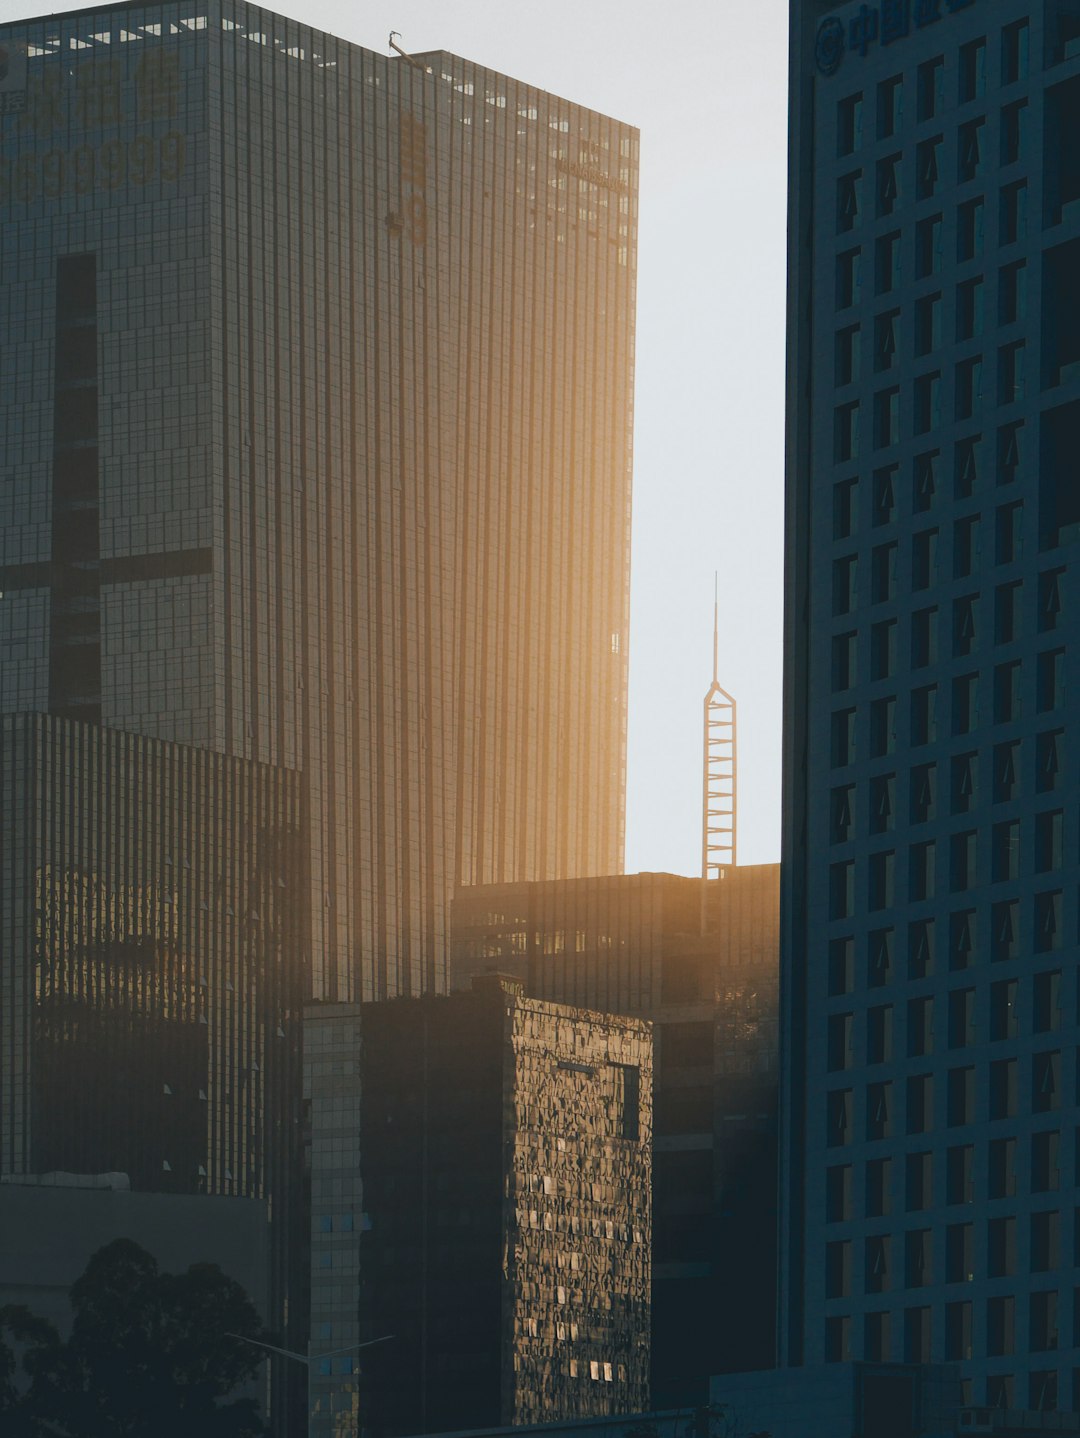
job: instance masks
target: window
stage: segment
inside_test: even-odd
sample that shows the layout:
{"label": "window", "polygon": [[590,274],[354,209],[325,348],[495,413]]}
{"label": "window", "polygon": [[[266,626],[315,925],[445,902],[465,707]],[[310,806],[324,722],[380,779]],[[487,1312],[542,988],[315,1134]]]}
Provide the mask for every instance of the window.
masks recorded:
{"label": "window", "polygon": [[942,337],[941,319],[942,311],[942,298],[940,292],[918,298],[915,307],[915,354],[920,357],[932,353],[940,348]]}
{"label": "window", "polygon": [[910,781],[910,804],[911,822],[917,824],[930,821],[936,816],[936,766],[932,764],[922,764],[912,767]]}
{"label": "window", "polygon": [[994,685],[994,723],[1012,722],[1019,719],[1021,711],[1020,684],[1022,669],[1020,660],[995,666],[993,677]]}
{"label": "window", "polygon": [[933,451],[916,456],[913,471],[913,510],[917,513],[925,512],[932,507],[937,490],[937,479],[936,474],[939,451]]}
{"label": "window", "polygon": [[911,623],[911,662],[913,668],[921,668],[937,662],[937,630],[938,611],[935,606],[913,612]]}
{"label": "window", "polygon": [[1000,238],[1002,244],[1010,244],[1018,242],[1024,237],[1027,227],[1028,193],[1026,181],[1019,181],[1002,188],[1000,198]]}
{"label": "window", "polygon": [[969,102],[984,95],[986,90],[986,42],[984,37],[964,45],[960,50],[958,98],[961,104]]}
{"label": "window", "polygon": [[1040,734],[1036,738],[1036,790],[1041,793],[1053,791],[1059,787],[1061,779],[1061,757],[1060,742],[1063,738],[1064,731],[1056,730]]}
{"label": "window", "polygon": [[846,97],[839,102],[837,109],[837,151],[838,157],[849,155],[861,147],[863,136],[863,98],[861,92]]}
{"label": "window", "polygon": [[951,1206],[973,1203],[974,1199],[974,1147],[969,1144],[949,1146],[946,1155],[946,1202]]}
{"label": "window", "polygon": [[1060,1262],[1060,1227],[1059,1214],[1054,1211],[1045,1211],[1032,1214],[1030,1222],[1030,1271],[1033,1273],[1054,1271]]}
{"label": "window", "polygon": [[992,1278],[1011,1278],[1017,1270],[1017,1222],[1014,1217],[990,1218],[987,1227],[987,1275]]}
{"label": "window", "polygon": [[884,139],[893,136],[902,128],[903,114],[903,82],[901,76],[894,76],[880,83],[877,90],[878,116],[878,138]]}
{"label": "window", "polygon": [[977,863],[977,831],[965,831],[950,836],[950,891],[955,893],[965,891],[976,883]]}
{"label": "window", "polygon": [[1017,1010],[1016,1010],[1018,986],[1016,979],[998,981],[990,986],[990,1039],[994,1042],[1016,1037],[1018,1031]]}
{"label": "window", "polygon": [[938,135],[919,143],[916,152],[916,193],[919,200],[931,198],[938,188],[940,167],[939,158],[943,136]]}
{"label": "window", "polygon": [[876,316],[875,323],[874,364],[875,372],[884,372],[894,365],[898,348],[898,332],[900,313],[898,309]]}
{"label": "window", "polygon": [[982,441],[980,436],[971,436],[957,442],[954,452],[954,486],[955,494],[958,499],[970,497],[975,490],[981,470],[982,456]]}
{"label": "window", "polygon": [[870,806],[869,825],[871,833],[878,834],[892,830],[895,825],[895,775],[884,775],[872,777],[870,785]]}
{"label": "window", "polygon": [[1004,1059],[991,1062],[989,1069],[989,1115],[992,1121],[1016,1116],[1018,1109],[1018,1080],[1017,1061],[1013,1059]]}
{"label": "window", "polygon": [[932,1163],[932,1155],[928,1152],[908,1154],[905,1161],[905,1205],[908,1212],[919,1212],[928,1210],[933,1204]]}
{"label": "window", "polygon": [[935,926],[934,919],[914,921],[909,928],[908,942],[909,948],[908,966],[909,978],[918,979],[930,976],[934,971]]}
{"label": "window", "polygon": [[871,854],[868,863],[868,905],[871,911],[878,911],[891,907],[895,897],[895,855],[892,850]]}
{"label": "window", "polygon": [[1015,1195],[1017,1187],[1016,1154],[1018,1141],[1014,1138],[1009,1137],[991,1140],[988,1150],[988,1196],[992,1199],[998,1199]]}
{"label": "window", "polygon": [[899,437],[899,387],[894,387],[874,394],[874,443],[876,448],[883,448],[895,444]]}
{"label": "window", "polygon": [[917,73],[917,113],[920,122],[931,119],[941,112],[944,104],[944,57],[939,56],[920,64]]}
{"label": "window", "polygon": [[1018,745],[1016,741],[995,745],[993,760],[993,803],[1008,802],[1014,795],[1016,786]]}
{"label": "window", "polygon": [[955,371],[955,415],[958,421],[972,417],[981,404],[982,396],[982,380],[983,362],[981,356],[973,356],[958,362]]}
{"label": "window", "polygon": [[896,728],[895,721],[896,701],[894,697],[890,696],[872,701],[870,708],[870,747],[871,757],[883,757],[894,753],[896,745]]}
{"label": "window", "polygon": [[850,838],[853,820],[852,807],[852,799],[855,786],[847,785],[832,790],[831,799],[831,812],[830,839],[832,843],[844,843]]}
{"label": "window", "polygon": [[999,348],[999,403],[1011,404],[1024,398],[1026,381],[1026,349],[1024,341],[1017,341]]}
{"label": "window", "polygon": [[1041,633],[1053,630],[1057,627],[1062,607],[1061,589],[1064,570],[1057,569],[1044,572],[1039,576],[1038,601],[1038,628]]}
{"label": "window", "polygon": [[1004,107],[1001,113],[1001,161],[1004,165],[1015,163],[1020,159],[1025,146],[1027,118],[1027,101],[1018,101]]}
{"label": "window", "polygon": [[1008,26],[1002,31],[1002,84],[1014,83],[1027,75],[1029,60],[1029,22],[1025,19]]}
{"label": "window", "polygon": [[[872,524],[877,528],[894,521],[896,509],[896,465],[874,471],[873,478],[873,501]],[[896,548],[895,544],[891,546],[893,553],[892,563],[895,572],[895,558]],[[895,593],[895,573],[894,571],[891,588]]]}
{"label": "window", "polygon": [[992,959],[996,962],[1014,959],[1018,953],[1019,925],[1019,906],[1017,900],[1004,900],[993,904],[991,912],[992,934]]}
{"label": "window", "polygon": [[833,692],[839,692],[849,689],[856,683],[857,669],[857,637],[854,631],[833,637],[832,645],[832,660]]}
{"label": "window", "polygon": [[835,458],[838,463],[847,462],[857,458],[859,450],[859,435],[858,424],[859,406],[856,400],[835,408]]}
{"label": "window", "polygon": [[854,987],[854,942],[851,937],[831,940],[829,947],[829,995],[838,995],[852,992]]}
{"label": "window", "polygon": [[916,687],[912,692],[911,701],[911,741],[913,746],[919,746],[935,742],[937,735],[937,685]]}
{"label": "window", "polygon": [[1048,651],[1044,651],[1037,656],[1037,685],[1036,704],[1038,712],[1043,713],[1058,709],[1064,703],[1064,648]]}
{"label": "window", "polygon": [[850,917],[854,906],[854,864],[851,860],[830,865],[830,917],[834,919]]}
{"label": "window", "polygon": [[971,1282],[974,1278],[974,1225],[969,1223],[947,1225],[945,1234],[946,1264],[946,1282],[951,1283]]}
{"label": "window", "polygon": [[982,334],[984,321],[984,285],[981,277],[976,277],[957,285],[957,341],[968,340]]}
{"label": "window", "polygon": [[1021,319],[1026,311],[1026,265],[1024,260],[1016,263],[1002,267],[999,273],[999,320],[1002,325],[1014,323]]}
{"label": "window", "polygon": [[921,219],[916,226],[916,278],[924,278],[940,271],[941,263],[942,218],[940,214]]}
{"label": "window", "polygon": [[1061,869],[1063,854],[1064,817],[1062,810],[1044,811],[1035,817],[1035,869],[1039,874]]}
{"label": "window", "polygon": [[840,254],[837,259],[837,293],[836,304],[838,309],[847,309],[861,300],[861,250],[855,249]]}
{"label": "window", "polygon": [[965,123],[960,127],[959,138],[959,151],[958,178],[962,183],[973,180],[981,171],[983,158],[983,131],[986,119],[980,118]]}
{"label": "window", "polygon": [[1035,1054],[1032,1059],[1032,1111],[1038,1113],[1053,1111],[1061,1107],[1061,1054],[1057,1052]]}
{"label": "window", "polygon": [[912,589],[919,590],[931,587],[937,581],[937,551],[938,529],[931,529],[916,533],[912,542]]}
{"label": "window", "polygon": [[932,1284],[932,1242],[930,1230],[912,1230],[905,1234],[905,1286],[912,1289]]}
{"label": "window", "polygon": [[[994,1357],[1011,1355],[1015,1350],[1015,1299],[1012,1295],[989,1298],[987,1302],[987,1355]],[[998,1386],[994,1396],[998,1401],[997,1406],[1007,1402],[1011,1405],[1008,1389],[1011,1385],[1011,1375],[1002,1375],[1010,1380],[1006,1386]],[[989,1383],[993,1380],[988,1380],[988,1398],[990,1393]]]}
{"label": "window", "polygon": [[[925,996],[909,1000],[907,1010],[907,1052],[909,1057],[920,1057],[930,1055],[933,1050],[933,997]],[[911,1098],[909,1089],[909,1131],[923,1131],[910,1129],[910,1118]],[[922,1078],[929,1079],[929,1075]]]}
{"label": "window", "polygon": [[958,207],[958,218],[957,259],[961,262],[973,260],[982,255],[984,235],[984,200],[979,197],[964,203]]}
{"label": "window", "polygon": [[833,562],[833,615],[842,616],[853,611],[857,604],[857,561],[854,555],[840,557]]}
{"label": "window", "polygon": [[979,547],[979,518],[975,515],[961,517],[955,523],[953,529],[953,577],[958,579],[968,577],[978,565]]}
{"label": "window", "polygon": [[889,1159],[870,1159],[866,1166],[866,1218],[886,1218],[892,1210],[892,1195],[889,1190],[892,1179],[892,1164]]}
{"label": "window", "polygon": [[910,898],[916,901],[932,898],[935,891],[935,845],[932,840],[914,844],[909,847],[909,890]]}
{"label": "window", "polygon": [[866,1135],[867,1141],[874,1141],[889,1137],[892,1132],[891,1108],[892,1102],[892,1082],[871,1083],[867,1086]]}
{"label": "window", "polygon": [[992,880],[996,882],[1015,880],[1019,875],[1020,825],[1018,820],[1008,820],[994,825],[992,831]]}
{"label": "window", "polygon": [[876,168],[877,213],[879,217],[890,215],[902,198],[901,169],[901,155],[895,154],[878,160]]}
{"label": "window", "polygon": [[867,1010],[867,1064],[874,1065],[891,1061],[893,1052],[892,1021],[893,1010],[891,1005],[878,1005]]}
{"label": "window", "polygon": [[836,384],[841,387],[855,382],[859,377],[859,361],[860,351],[859,338],[860,330],[858,324],[838,331],[836,337]]}
{"label": "window", "polygon": [[840,178],[837,182],[837,230],[842,233],[849,231],[858,223],[861,201],[862,171],[855,171]]}
{"label": "window", "polygon": [[[953,601],[953,656],[958,657],[965,656],[971,653],[975,647],[977,638],[977,615],[978,595],[966,595]],[[954,726],[954,732],[968,732],[964,729],[956,730]],[[972,718],[971,725],[975,722]]]}
{"label": "window", "polygon": [[880,295],[891,291],[897,287],[901,280],[900,259],[901,250],[899,231],[878,238],[875,244],[875,292]]}
{"label": "window", "polygon": [[974,1077],[975,1071],[973,1067],[949,1069],[947,1076],[947,1121],[950,1126],[961,1126],[974,1121],[974,1111],[975,1089]]}
{"label": "window", "polygon": [[858,495],[856,479],[848,479],[835,484],[833,492],[833,530],[834,538],[841,539],[849,537],[855,529],[857,517],[857,499]]}
{"label": "window", "polygon": [[867,981],[870,988],[884,987],[891,979],[892,967],[892,953],[893,929],[888,928],[870,931],[868,946]]}
{"label": "window", "polygon": [[1017,638],[1018,630],[1018,619],[1022,586],[1020,580],[1011,583],[996,586],[994,600],[995,615],[994,620],[994,641],[996,645],[1009,644]]}
{"label": "window", "polygon": [[950,762],[950,808],[953,815],[970,812],[976,801],[978,790],[978,753],[970,752],[954,756]]}
{"label": "window", "polygon": [[1060,1135],[1056,1130],[1033,1133],[1031,1140],[1031,1189],[1036,1193],[1057,1191],[1060,1186]]}
{"label": "window", "polygon": [[946,1361],[956,1361],[970,1359],[972,1355],[972,1303],[964,1301],[945,1303],[945,1353]]}
{"label": "window", "polygon": [[830,1166],[826,1171],[826,1222],[849,1222],[852,1215],[852,1176],[853,1172],[851,1165]]}
{"label": "window", "polygon": [[851,1067],[853,1062],[853,1014],[831,1014],[828,1019],[827,1068],[830,1073],[845,1070]]}
{"label": "window", "polygon": [[837,1090],[826,1094],[827,1141],[829,1146],[848,1145],[851,1141],[851,1090]]}
{"label": "window", "polygon": [[[931,1130],[933,1125],[933,1083],[931,1075],[916,1075],[908,1078],[906,1082],[906,1131],[908,1135],[916,1135],[925,1133]],[[913,1038],[909,1029],[909,1047]],[[929,1001],[914,1001],[918,1003],[924,1003]],[[915,1034],[916,1039],[923,1035]]]}
{"label": "window", "polygon": [[941,373],[936,371],[916,377],[914,387],[914,434],[920,435],[932,432],[940,427],[941,419]]}
{"label": "window", "polygon": [[846,709],[832,713],[831,731],[833,767],[844,767],[854,762],[855,754],[855,709]]}
{"label": "window", "polygon": [[956,677],[952,682],[952,734],[959,735],[970,733],[978,727],[979,719],[978,690],[978,674],[969,674]]}

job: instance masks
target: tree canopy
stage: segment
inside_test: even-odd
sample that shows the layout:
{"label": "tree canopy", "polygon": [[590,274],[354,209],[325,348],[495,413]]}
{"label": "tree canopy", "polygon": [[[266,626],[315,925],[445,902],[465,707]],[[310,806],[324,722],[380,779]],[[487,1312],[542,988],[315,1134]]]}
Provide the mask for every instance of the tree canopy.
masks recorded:
{"label": "tree canopy", "polygon": [[[23,1308],[0,1309],[0,1409],[5,1436],[32,1438],[191,1438],[264,1438],[266,1430],[253,1399],[230,1397],[237,1386],[253,1376],[262,1358],[257,1349],[228,1335],[262,1338],[260,1319],[242,1287],[213,1264],[194,1264],[183,1274],[161,1273],[153,1256],[129,1240],[119,1238],[94,1254],[70,1292],[74,1320],[67,1340]],[[30,1386],[15,1384],[19,1357]]]}

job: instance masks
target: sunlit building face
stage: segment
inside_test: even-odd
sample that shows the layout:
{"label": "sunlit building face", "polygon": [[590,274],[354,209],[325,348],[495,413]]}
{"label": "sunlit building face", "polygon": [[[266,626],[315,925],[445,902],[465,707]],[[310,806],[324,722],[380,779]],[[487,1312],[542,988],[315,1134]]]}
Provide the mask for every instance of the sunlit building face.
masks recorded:
{"label": "sunlit building face", "polygon": [[4,27],[7,66],[0,80],[0,216],[8,346],[0,401],[7,444],[0,496],[0,709],[52,711],[303,772],[307,796],[313,993],[360,1000],[445,986],[446,906],[453,884],[616,872],[622,867],[637,154],[635,130],[442,52],[413,63],[370,53],[254,7],[217,1],[91,11]]}

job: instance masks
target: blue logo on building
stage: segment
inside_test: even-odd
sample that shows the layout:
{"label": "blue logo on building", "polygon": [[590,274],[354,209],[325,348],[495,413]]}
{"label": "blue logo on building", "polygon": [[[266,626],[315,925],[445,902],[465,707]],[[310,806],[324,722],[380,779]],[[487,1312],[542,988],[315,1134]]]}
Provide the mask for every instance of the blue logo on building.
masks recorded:
{"label": "blue logo on building", "polygon": [[838,19],[834,17],[823,20],[818,30],[815,55],[818,68],[824,75],[829,76],[837,71],[843,59],[845,48],[844,24]]}
{"label": "blue logo on building", "polygon": [[864,58],[875,45],[887,46],[907,38],[912,33],[941,21],[946,13],[951,15],[975,5],[975,0],[880,0],[870,3],[863,1],[849,19],[847,26],[837,17],[824,19],[818,30],[815,51],[817,69],[828,77],[836,73],[848,49]]}

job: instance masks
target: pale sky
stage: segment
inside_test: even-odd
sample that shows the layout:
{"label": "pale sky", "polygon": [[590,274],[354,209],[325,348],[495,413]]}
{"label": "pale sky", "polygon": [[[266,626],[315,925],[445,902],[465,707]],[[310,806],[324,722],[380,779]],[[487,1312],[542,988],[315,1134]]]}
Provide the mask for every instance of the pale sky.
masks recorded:
{"label": "pale sky", "polygon": [[[641,158],[628,781],[627,870],[700,871],[702,701],[711,676],[713,571],[720,571],[720,681],[739,704],[739,861],[776,862],[780,825],[786,88],[787,0],[667,0],[454,0],[279,0],[268,7],[385,54],[391,28],[410,51],[445,49],[640,127]],[[0,20],[44,14],[41,0],[0,0]]]}

